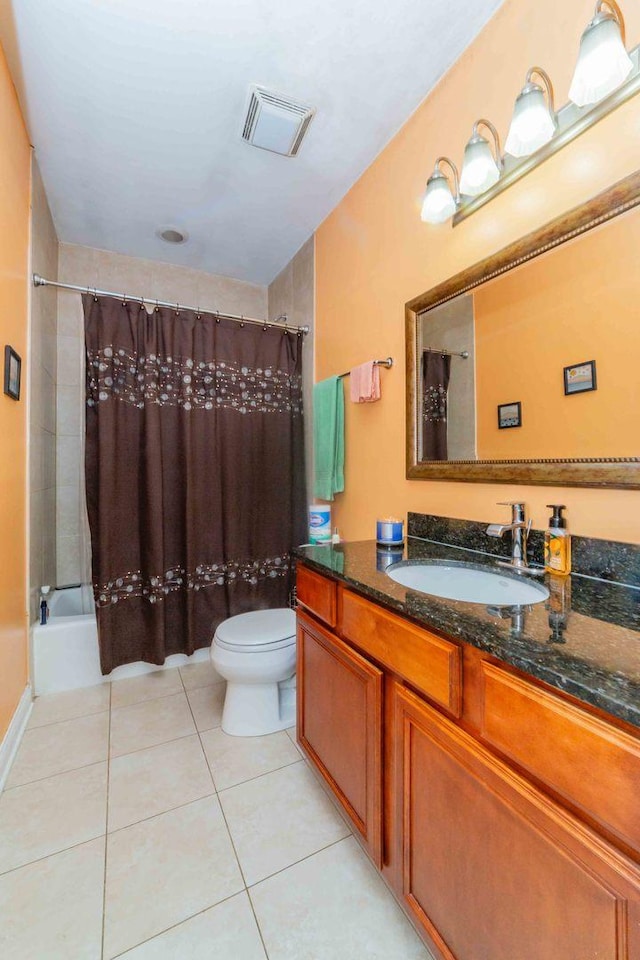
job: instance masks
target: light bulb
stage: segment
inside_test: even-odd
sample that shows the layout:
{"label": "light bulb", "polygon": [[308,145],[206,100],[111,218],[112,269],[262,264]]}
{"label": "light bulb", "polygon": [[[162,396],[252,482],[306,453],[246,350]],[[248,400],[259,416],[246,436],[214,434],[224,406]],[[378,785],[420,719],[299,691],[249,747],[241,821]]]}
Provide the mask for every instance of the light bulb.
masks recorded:
{"label": "light bulb", "polygon": [[428,180],[422,206],[421,217],[423,221],[435,224],[442,223],[454,215],[456,208],[456,201],[452,193],[447,178],[437,169]]}
{"label": "light bulb", "polygon": [[460,183],[461,193],[471,196],[477,196],[481,194],[498,181],[500,176],[500,170],[493,155],[488,141],[482,136],[475,134],[467,144],[465,148]]}
{"label": "light bulb", "polygon": [[579,55],[569,93],[570,100],[580,107],[599,102],[622,84],[633,68],[633,63],[626,50],[623,42],[620,23],[612,14],[597,12],[594,18],[585,30],[581,38]]}
{"label": "light bulb", "polygon": [[[555,132],[556,124],[551,83],[546,73],[539,68],[532,68],[528,73],[525,85],[515,102],[513,115],[504,150],[514,157],[526,157],[551,140]],[[542,77],[547,88],[548,103],[545,99],[543,87],[531,80],[532,73],[537,73]]]}

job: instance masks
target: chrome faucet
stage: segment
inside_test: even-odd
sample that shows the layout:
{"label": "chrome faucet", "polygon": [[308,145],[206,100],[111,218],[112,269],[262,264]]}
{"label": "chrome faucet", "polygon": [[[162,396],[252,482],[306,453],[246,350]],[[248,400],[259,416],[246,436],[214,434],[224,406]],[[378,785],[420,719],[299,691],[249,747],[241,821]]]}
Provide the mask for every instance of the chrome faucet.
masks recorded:
{"label": "chrome faucet", "polygon": [[512,556],[510,561],[502,564],[520,570],[531,572],[539,572],[532,571],[527,562],[527,545],[528,537],[531,527],[531,520],[525,521],[525,503],[520,501],[499,502],[499,505],[512,506],[512,519],[510,524],[492,524],[487,527],[486,532],[490,537],[502,538],[506,532],[512,532]]}

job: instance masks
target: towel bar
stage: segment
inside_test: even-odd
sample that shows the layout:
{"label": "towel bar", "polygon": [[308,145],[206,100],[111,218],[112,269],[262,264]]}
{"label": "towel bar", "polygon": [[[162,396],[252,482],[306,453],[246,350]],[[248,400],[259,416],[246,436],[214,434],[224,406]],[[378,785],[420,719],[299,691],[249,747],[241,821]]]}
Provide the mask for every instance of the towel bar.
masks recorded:
{"label": "towel bar", "polygon": [[[380,360],[374,360],[374,365],[379,366],[385,367],[389,369],[393,366],[393,362],[394,362],[392,357],[388,357],[388,358]],[[337,376],[340,380],[350,375],[350,371],[348,371]]]}

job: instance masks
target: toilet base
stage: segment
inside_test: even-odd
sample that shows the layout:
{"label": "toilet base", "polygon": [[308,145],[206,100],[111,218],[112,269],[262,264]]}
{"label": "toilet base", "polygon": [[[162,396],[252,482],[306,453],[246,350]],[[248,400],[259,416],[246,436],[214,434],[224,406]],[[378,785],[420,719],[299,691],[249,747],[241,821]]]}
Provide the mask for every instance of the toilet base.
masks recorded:
{"label": "toilet base", "polygon": [[223,732],[229,735],[250,737],[267,735],[295,725],[296,706],[295,675],[280,683],[240,683],[228,681],[227,685],[221,725]]}

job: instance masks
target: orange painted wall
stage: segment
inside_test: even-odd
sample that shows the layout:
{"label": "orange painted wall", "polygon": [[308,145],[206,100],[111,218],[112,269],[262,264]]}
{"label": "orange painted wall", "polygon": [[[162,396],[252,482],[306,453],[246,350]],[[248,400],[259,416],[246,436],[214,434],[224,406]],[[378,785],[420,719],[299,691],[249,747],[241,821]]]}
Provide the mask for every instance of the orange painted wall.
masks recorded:
{"label": "orange painted wall", "polygon": [[[487,521],[507,516],[507,508],[495,506],[497,501],[521,497],[527,502],[535,527],[545,526],[548,502],[567,502],[569,526],[577,534],[640,542],[640,491],[561,489],[529,486],[410,481],[405,478],[404,302],[592,196],[637,168],[640,155],[640,97],[636,97],[456,228],[422,224],[419,214],[424,186],[436,156],[446,153],[459,162],[474,121],[480,116],[491,118],[505,136],[515,98],[530,64],[545,66],[554,82],[558,104],[566,102],[580,34],[594,11],[590,0],[507,0],[473,43],[319,228],[316,237],[316,378],[321,379],[367,359],[392,355],[397,363],[391,371],[382,370],[382,402],[346,407],[346,490],[334,503],[334,522],[346,540],[373,537],[375,516],[412,510]],[[625,3],[628,46],[640,41],[640,3]]]}
{"label": "orange painted wall", "polygon": [[[640,208],[635,210],[481,287],[474,295],[477,385],[477,455],[484,459],[587,457],[627,457],[640,455],[640,324],[637,317],[640,288],[638,253],[640,249]],[[572,396],[564,396],[563,366],[589,360],[596,360],[597,390]],[[497,404],[521,400],[522,404],[522,428],[498,429]]]}
{"label": "orange painted wall", "polygon": [[3,53],[0,48],[0,237],[0,313],[2,328],[1,346],[10,343],[22,358],[22,377],[21,398],[19,403],[0,393],[0,565],[0,741],[5,732],[25,687],[28,675],[26,527],[27,492],[26,483],[27,391],[27,282],[30,206],[30,146],[15,92]]}

